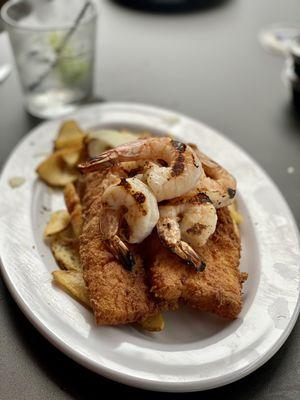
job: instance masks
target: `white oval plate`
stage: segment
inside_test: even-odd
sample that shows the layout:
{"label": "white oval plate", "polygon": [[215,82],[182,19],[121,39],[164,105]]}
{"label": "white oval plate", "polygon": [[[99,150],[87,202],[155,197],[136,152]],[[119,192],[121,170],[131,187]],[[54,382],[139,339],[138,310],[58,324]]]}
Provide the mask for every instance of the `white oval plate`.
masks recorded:
{"label": "white oval plate", "polygon": [[[299,248],[297,228],[288,206],[272,181],[252,159],[226,138],[205,125],[173,112],[141,105],[114,103],[88,106],[71,115],[86,129],[97,127],[118,127],[142,130],[149,130],[162,134],[171,133],[183,141],[196,143],[206,152],[235,174],[238,182],[238,205],[245,218],[241,230],[243,248],[240,269],[249,273],[249,279],[244,288],[244,308],[238,319],[230,323],[212,315],[186,309],[176,312],[165,313],[166,327],[163,332],[152,334],[139,331],[130,326],[116,327],[96,327],[90,312],[53,285],[50,272],[57,268],[49,249],[43,242],[42,233],[51,212],[63,206],[61,193],[48,187],[37,179],[35,168],[47,153],[51,153],[52,145],[60,120],[43,123],[26,136],[13,152],[3,170],[0,182],[0,251],[2,263],[2,272],[9,290],[22,310],[39,331],[53,344],[77,362],[94,371],[114,380],[140,388],[164,391],[193,391],[214,388],[234,381],[250,373],[267,361],[282,345],[292,330],[299,312]],[[16,176],[26,178],[25,184],[13,189],[8,183],[9,179]]]}

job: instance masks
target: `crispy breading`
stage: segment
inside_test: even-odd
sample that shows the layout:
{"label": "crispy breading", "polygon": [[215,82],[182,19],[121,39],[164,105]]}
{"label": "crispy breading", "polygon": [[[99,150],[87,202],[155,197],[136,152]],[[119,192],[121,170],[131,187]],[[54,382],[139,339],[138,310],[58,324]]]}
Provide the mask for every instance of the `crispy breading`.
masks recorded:
{"label": "crispy breading", "polygon": [[206,265],[204,272],[197,272],[191,267],[184,264],[177,256],[161,246],[156,233],[146,240],[144,248],[150,261],[149,265],[153,292],[158,299],[171,308],[175,308],[181,303],[187,304],[192,307],[211,312],[223,317],[230,319],[236,318],[242,309],[242,298],[241,293],[242,283],[247,277],[239,272],[239,265],[241,245],[239,237],[235,234],[232,219],[227,208],[218,209],[218,224],[215,232],[206,244],[202,247],[201,256]]}
{"label": "crispy breading", "polygon": [[84,272],[84,279],[89,292],[90,300],[97,323],[103,325],[113,325],[124,324],[134,322],[156,313],[158,309],[155,302],[152,298],[146,280],[146,273],[144,268],[142,259],[139,254],[136,246],[129,246],[136,256],[137,264],[132,272],[127,270],[115,259],[106,246],[100,239],[99,234],[99,214],[101,207],[101,195],[107,186],[116,180],[118,174],[98,172],[86,175],[85,180],[85,190],[82,201],[84,218],[83,229],[80,239],[80,257]]}

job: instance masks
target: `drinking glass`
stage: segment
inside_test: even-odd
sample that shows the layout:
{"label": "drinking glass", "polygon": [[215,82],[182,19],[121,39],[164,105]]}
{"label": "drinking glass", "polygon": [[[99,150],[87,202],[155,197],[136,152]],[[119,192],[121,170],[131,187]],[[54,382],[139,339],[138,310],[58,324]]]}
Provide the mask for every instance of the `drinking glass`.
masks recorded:
{"label": "drinking glass", "polygon": [[64,115],[72,111],[91,94],[93,81],[96,29],[97,17],[97,8],[93,0],[73,0],[69,2],[58,0],[10,0],[1,8],[1,17],[8,32],[24,94],[25,106],[30,113],[41,118],[53,118]]}

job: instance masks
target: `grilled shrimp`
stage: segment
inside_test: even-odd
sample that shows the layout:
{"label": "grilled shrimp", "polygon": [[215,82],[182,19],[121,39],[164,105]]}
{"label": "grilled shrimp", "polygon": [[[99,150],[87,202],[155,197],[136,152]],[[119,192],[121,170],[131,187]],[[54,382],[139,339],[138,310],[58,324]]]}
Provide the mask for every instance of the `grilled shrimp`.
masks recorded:
{"label": "grilled shrimp", "polygon": [[201,259],[200,255],[202,246],[206,243],[209,237],[214,233],[217,222],[217,217],[216,210],[208,197],[204,193],[199,193],[193,196],[188,196],[174,199],[159,206],[160,217],[157,226],[157,231],[161,241],[165,246],[175,253],[186,262],[195,267],[196,271],[201,271],[205,268],[205,264]]}
{"label": "grilled shrimp", "polygon": [[149,235],[155,226],[159,218],[159,213],[156,198],[146,185],[135,177],[133,178],[122,178],[118,184],[109,186],[104,192],[102,196],[102,208],[100,218],[100,232],[102,240],[106,240],[114,255],[127,267],[134,263],[133,256],[129,251],[123,240],[129,243],[140,243]]}
{"label": "grilled shrimp", "polygon": [[201,161],[204,172],[204,175],[200,178],[195,190],[193,190],[193,193],[198,192],[202,192],[206,194],[210,199],[216,208],[221,208],[229,205],[232,203],[236,193],[236,181],[234,177],[224,168],[199,150],[196,145],[189,144],[194,150],[200,161]]}
{"label": "grilled shrimp", "polygon": [[134,255],[127,246],[122,240],[118,234],[119,228],[120,223],[118,214],[112,209],[106,206],[102,206],[99,219],[100,235],[101,240],[104,241],[116,259],[118,259],[125,268],[129,270],[133,270],[136,263]]}
{"label": "grilled shrimp", "polygon": [[107,151],[103,153],[98,157],[87,162],[79,165],[79,169],[83,172],[88,172],[107,168],[122,162],[141,160],[146,160],[144,167],[144,180],[150,188],[158,201],[170,199],[183,195],[193,189],[203,174],[203,170],[200,161],[191,147],[168,137],[155,137],[129,143]]}

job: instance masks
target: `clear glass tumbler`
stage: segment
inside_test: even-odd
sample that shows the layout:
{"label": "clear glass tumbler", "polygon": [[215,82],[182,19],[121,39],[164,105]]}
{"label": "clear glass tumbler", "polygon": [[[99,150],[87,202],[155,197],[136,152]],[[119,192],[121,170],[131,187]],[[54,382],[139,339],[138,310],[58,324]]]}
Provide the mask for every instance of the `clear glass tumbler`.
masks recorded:
{"label": "clear glass tumbler", "polygon": [[1,8],[1,17],[8,32],[15,58],[20,79],[24,92],[26,109],[32,114],[41,118],[53,118],[64,115],[70,112],[91,94],[93,82],[97,11],[94,1],[88,0],[74,0],[70,2],[58,0],[10,0]]}

